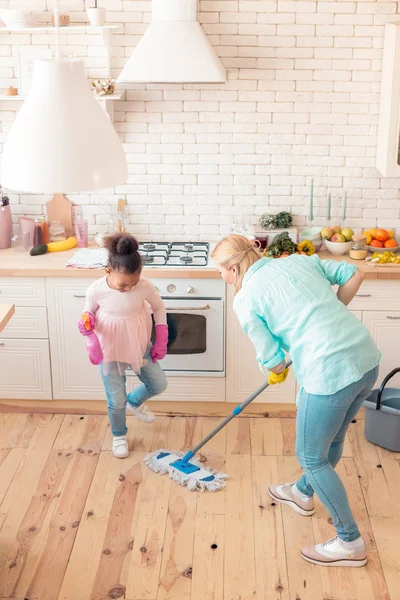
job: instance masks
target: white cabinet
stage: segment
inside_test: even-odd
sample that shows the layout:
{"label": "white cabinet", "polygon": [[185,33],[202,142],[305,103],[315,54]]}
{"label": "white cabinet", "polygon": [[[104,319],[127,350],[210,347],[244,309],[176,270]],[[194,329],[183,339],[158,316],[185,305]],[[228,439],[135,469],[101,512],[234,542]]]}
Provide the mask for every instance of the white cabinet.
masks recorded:
{"label": "white cabinet", "polygon": [[14,339],[2,338],[0,342],[0,398],[15,399],[49,400],[52,398],[50,363],[49,354],[49,344],[47,340]]}
{"label": "white cabinet", "polygon": [[[369,330],[378,347],[382,353],[382,358],[380,364],[378,383],[380,383],[389,372],[396,367],[400,367],[400,312],[388,311],[365,311],[363,314],[363,322]],[[394,379],[391,384],[400,385],[400,376],[397,376],[397,380]]]}
{"label": "white cabinet", "polygon": [[52,278],[46,280],[46,286],[48,302],[48,312],[52,365],[53,391],[54,399],[69,399],[78,400],[89,399],[98,400],[105,397],[104,390],[98,368],[91,365],[87,354],[85,341],[79,333],[77,324],[83,311],[86,291],[93,281],[79,278]]}
{"label": "white cabinet", "polygon": [[[233,299],[233,289],[229,287],[227,297],[227,330],[226,345],[227,349],[226,390],[226,402],[240,403],[266,380],[266,375],[262,373],[257,362],[255,349],[250,340],[242,331],[238,321],[232,309]],[[254,402],[285,403],[295,403],[296,391],[296,383],[291,370],[284,384],[271,387],[261,394]]]}
{"label": "white cabinet", "polygon": [[48,339],[47,314],[46,308],[42,307],[17,307],[15,309],[15,313],[4,331],[0,334],[0,338],[24,339]]}

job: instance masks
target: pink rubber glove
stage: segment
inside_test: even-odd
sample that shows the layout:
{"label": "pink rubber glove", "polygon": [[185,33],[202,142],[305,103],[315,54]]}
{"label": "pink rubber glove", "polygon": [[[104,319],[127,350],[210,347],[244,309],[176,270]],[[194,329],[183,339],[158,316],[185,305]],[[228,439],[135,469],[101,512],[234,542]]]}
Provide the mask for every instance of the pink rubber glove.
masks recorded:
{"label": "pink rubber glove", "polygon": [[153,363],[154,362],[161,360],[165,357],[167,353],[168,335],[168,326],[165,324],[157,324],[156,327],[156,337],[151,353]]}
{"label": "pink rubber glove", "polygon": [[95,319],[94,315],[90,312],[87,312],[83,315],[87,315],[90,326],[90,329],[87,329],[83,319],[80,320],[78,324],[78,328],[81,335],[86,336],[90,335],[94,332],[95,326]]}

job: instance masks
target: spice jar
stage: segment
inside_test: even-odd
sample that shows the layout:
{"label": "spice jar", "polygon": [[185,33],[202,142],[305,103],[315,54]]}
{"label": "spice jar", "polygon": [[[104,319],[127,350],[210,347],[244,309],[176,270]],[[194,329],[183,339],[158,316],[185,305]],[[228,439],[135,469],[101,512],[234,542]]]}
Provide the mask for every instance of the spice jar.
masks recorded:
{"label": "spice jar", "polygon": [[367,257],[366,241],[366,237],[362,235],[352,235],[353,245],[349,252],[350,258],[356,260],[363,260]]}

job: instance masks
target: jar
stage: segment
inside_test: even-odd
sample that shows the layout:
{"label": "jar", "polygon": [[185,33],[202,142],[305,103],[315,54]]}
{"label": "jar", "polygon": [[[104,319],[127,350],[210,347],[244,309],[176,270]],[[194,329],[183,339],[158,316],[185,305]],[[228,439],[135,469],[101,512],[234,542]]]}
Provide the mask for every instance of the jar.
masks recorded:
{"label": "jar", "polygon": [[366,238],[362,235],[352,235],[353,245],[349,252],[350,258],[356,260],[364,260],[366,257],[368,252],[366,248]]}
{"label": "jar", "polygon": [[50,241],[53,242],[63,241],[66,240],[66,234],[64,226],[61,224],[59,220],[54,220],[51,225],[49,230],[50,236]]}

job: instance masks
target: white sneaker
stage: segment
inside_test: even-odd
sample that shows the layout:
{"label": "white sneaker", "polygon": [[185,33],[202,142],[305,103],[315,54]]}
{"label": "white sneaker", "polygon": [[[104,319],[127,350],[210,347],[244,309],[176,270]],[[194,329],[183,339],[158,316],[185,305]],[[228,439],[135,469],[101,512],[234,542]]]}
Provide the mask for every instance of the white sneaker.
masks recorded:
{"label": "white sneaker", "polygon": [[143,422],[150,423],[154,422],[155,418],[154,414],[144,405],[140,405],[139,407],[135,407],[127,403],[127,413],[136,416],[139,420]]}
{"label": "white sneaker", "polygon": [[287,483],[289,484],[277,485],[271,485],[268,490],[270,497],[278,503],[285,504],[294,509],[295,511],[303,516],[312,516],[315,512],[314,501],[311,497],[306,500],[303,500],[295,495],[292,490],[294,483]]}
{"label": "white sneaker", "polygon": [[126,436],[117,436],[113,438],[112,450],[114,457],[122,459],[128,457],[129,453],[128,441]]}
{"label": "white sneaker", "polygon": [[360,547],[354,548],[346,548],[340,539],[337,537],[322,544],[302,549],[301,556],[308,562],[321,566],[336,566],[359,567],[364,566],[367,562],[367,550],[364,543]]}

